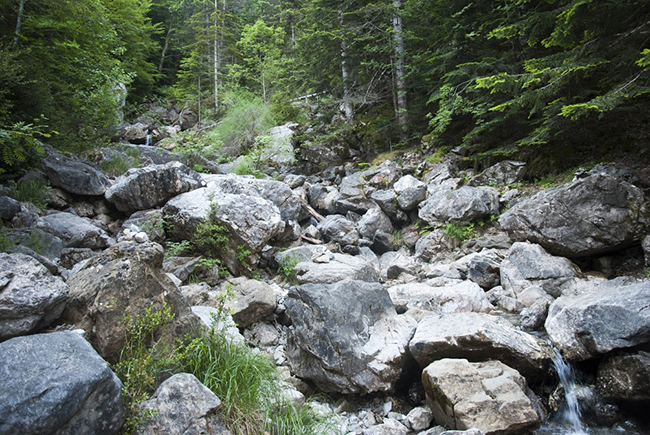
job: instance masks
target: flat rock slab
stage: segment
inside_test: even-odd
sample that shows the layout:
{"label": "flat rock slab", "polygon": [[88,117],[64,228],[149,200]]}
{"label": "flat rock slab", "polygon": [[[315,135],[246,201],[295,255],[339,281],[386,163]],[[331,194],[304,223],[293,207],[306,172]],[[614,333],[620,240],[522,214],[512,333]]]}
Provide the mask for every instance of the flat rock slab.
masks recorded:
{"label": "flat rock slab", "polygon": [[543,377],[550,360],[550,351],[542,346],[535,337],[518,330],[506,320],[496,316],[482,313],[455,313],[429,316],[421,321],[409,345],[411,353],[421,366],[425,367],[435,360],[446,358],[464,358],[476,362],[491,360],[499,360],[517,370],[528,378],[537,379]]}
{"label": "flat rock slab", "polygon": [[116,433],[122,426],[124,414],[121,394],[122,384],[106,363],[80,335],[72,332],[56,332],[22,337],[17,337],[0,344],[0,431],[1,435],[29,434],[110,435]]}
{"label": "flat rock slab", "polygon": [[513,434],[522,433],[539,425],[541,421],[541,412],[534,395],[529,389],[524,378],[515,370],[498,361],[490,361],[479,363],[471,363],[464,359],[443,359],[432,363],[423,371],[422,378],[428,401],[437,423],[449,428],[462,429],[476,428],[487,434]]}

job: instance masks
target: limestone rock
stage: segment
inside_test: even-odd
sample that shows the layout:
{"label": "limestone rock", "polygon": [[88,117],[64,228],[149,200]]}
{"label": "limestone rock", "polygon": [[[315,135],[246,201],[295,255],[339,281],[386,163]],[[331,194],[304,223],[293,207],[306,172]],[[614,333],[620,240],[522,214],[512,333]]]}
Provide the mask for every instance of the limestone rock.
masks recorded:
{"label": "limestone rock", "polygon": [[403,312],[414,309],[422,310],[434,314],[469,312],[488,312],[492,307],[487,298],[484,291],[476,284],[468,281],[459,281],[442,286],[434,286],[423,283],[417,283],[401,284],[388,288],[389,295],[398,312]]}
{"label": "limestone rock", "polygon": [[239,327],[243,328],[272,314],[277,306],[277,297],[273,288],[264,282],[242,277],[238,277],[228,281],[225,286],[230,287],[235,296],[226,300],[225,308],[232,312],[233,318]]}
{"label": "limestone rock", "polygon": [[405,211],[410,211],[415,209],[426,197],[427,188],[425,184],[411,175],[406,175],[398,180],[394,185],[393,188],[397,196],[396,200],[399,208]]}
{"label": "limestone rock", "polygon": [[465,186],[452,190],[439,189],[430,194],[426,201],[422,203],[418,216],[431,225],[450,222],[459,223],[467,223],[491,215],[495,215],[499,213],[499,193],[495,188],[482,186],[480,187]]}
{"label": "limestone rock", "polygon": [[310,261],[299,262],[294,268],[297,281],[302,284],[309,283],[319,283],[323,284],[334,283],[346,279],[350,279],[371,282],[376,282],[379,278],[378,270],[369,262],[364,258],[360,256],[353,256],[345,254],[337,254],[325,253],[326,262],[317,257]]}
{"label": "limestone rock", "polygon": [[473,186],[486,185],[493,185],[504,186],[514,183],[523,179],[526,171],[526,163],[524,162],[506,160],[498,163],[488,168],[484,171],[471,179],[468,183]]}
{"label": "limestone rock", "polygon": [[109,240],[108,234],[103,230],[90,223],[88,219],[79,217],[71,213],[63,212],[57,212],[41,217],[37,222],[36,227],[60,238],[65,243],[66,247],[79,248],[87,248],[96,249],[108,246]]}
{"label": "limestone rock", "polygon": [[598,389],[604,397],[611,400],[624,401],[637,401],[650,402],[650,353],[642,351],[636,353],[611,356],[600,364],[598,368],[597,383]]}
{"label": "limestone rock", "polygon": [[388,216],[378,208],[372,208],[365,213],[357,224],[358,231],[361,236],[362,237],[369,240],[373,240],[375,236],[378,232],[391,234],[393,231],[393,226]]}
{"label": "limestone rock", "polygon": [[37,260],[22,254],[10,254],[0,253],[0,341],[16,336],[30,333],[48,325],[60,316],[65,306],[67,299],[68,288],[61,278],[52,275]]}
{"label": "limestone rock", "polygon": [[515,370],[498,361],[471,363],[464,359],[443,359],[432,363],[426,367],[422,375],[428,402],[434,414],[436,422],[449,428],[462,429],[477,428],[487,434],[517,434],[534,428],[540,424],[542,416],[533,394],[529,389],[524,378]]}
{"label": "limestone rock", "polygon": [[103,195],[110,184],[108,177],[99,169],[77,158],[67,157],[54,151],[42,160],[42,167],[52,185],[61,188],[70,193],[80,195]]}
{"label": "limestone rock", "polygon": [[287,314],[291,319],[293,326],[289,331],[287,354],[292,371],[298,376],[312,381],[325,391],[349,394],[392,390],[408,359],[407,347],[416,325],[415,319],[397,315],[387,293],[379,284],[348,280],[344,280],[332,285],[310,284],[291,289],[286,300]]}
{"label": "limestone rock", "polygon": [[121,394],[122,384],[106,363],[81,336],[73,332],[57,332],[14,338],[0,344],[0,434],[113,435],[122,427],[124,413]]}

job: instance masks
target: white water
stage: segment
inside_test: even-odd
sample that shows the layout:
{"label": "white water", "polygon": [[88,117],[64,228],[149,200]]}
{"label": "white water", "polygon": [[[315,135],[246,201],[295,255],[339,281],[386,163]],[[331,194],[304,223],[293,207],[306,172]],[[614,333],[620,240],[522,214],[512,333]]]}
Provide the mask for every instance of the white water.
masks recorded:
{"label": "white water", "polygon": [[576,381],[572,367],[564,361],[560,353],[557,349],[553,348],[554,354],[552,361],[555,369],[559,377],[564,390],[565,400],[565,407],[559,411],[556,417],[558,422],[564,427],[563,433],[569,435],[586,435],[589,433],[583,427],[579,405],[576,392]]}
{"label": "white water", "polygon": [[146,136],[145,143],[146,146],[150,146],[151,144],[151,135],[147,132]]}

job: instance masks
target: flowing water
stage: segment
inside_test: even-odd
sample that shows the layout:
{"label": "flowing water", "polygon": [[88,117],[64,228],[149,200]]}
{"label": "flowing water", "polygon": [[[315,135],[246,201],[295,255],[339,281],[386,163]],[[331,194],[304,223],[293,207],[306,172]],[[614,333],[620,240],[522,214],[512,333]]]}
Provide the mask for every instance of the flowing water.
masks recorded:
{"label": "flowing water", "polygon": [[581,416],[580,408],[576,392],[576,379],[572,367],[564,361],[560,353],[557,349],[553,348],[554,355],[552,359],[553,364],[564,390],[565,402],[564,407],[558,411],[556,418],[557,422],[566,430],[563,433],[575,435],[580,435],[589,434],[583,427]]}
{"label": "flowing water", "polygon": [[151,135],[147,132],[145,140],[145,146],[150,146],[151,144]]}

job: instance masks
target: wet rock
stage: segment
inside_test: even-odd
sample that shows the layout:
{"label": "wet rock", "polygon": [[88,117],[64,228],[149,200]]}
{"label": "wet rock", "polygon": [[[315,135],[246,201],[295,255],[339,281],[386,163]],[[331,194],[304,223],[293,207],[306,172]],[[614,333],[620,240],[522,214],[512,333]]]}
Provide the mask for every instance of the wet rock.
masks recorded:
{"label": "wet rock", "polygon": [[111,435],[117,433],[123,422],[124,412],[121,393],[122,384],[106,363],[81,336],[73,332],[57,332],[14,338],[0,344],[0,376],[3,380],[0,384],[0,434],[48,434]]}
{"label": "wet rock", "polygon": [[577,180],[554,189],[543,191],[529,199],[518,203],[502,215],[499,220],[500,225],[514,240],[521,241],[527,240],[542,246],[552,254],[570,257],[581,257],[595,255],[618,250],[639,242],[645,237],[650,220],[650,212],[641,189],[621,179],[604,174],[596,173],[586,178]]}
{"label": "wet rock", "polygon": [[528,378],[537,379],[543,377],[550,360],[550,352],[534,337],[517,329],[505,319],[488,314],[471,312],[428,316],[421,321],[409,345],[411,353],[421,366],[425,367],[433,361],[445,358],[466,358],[471,361],[498,360],[514,368]]}
{"label": "wet rock", "polygon": [[635,353],[611,356],[603,361],[598,367],[597,384],[598,389],[603,396],[607,399],[621,401],[650,402],[650,353],[642,351]]}
{"label": "wet rock", "polygon": [[42,265],[36,260],[29,256],[18,253],[10,254],[0,253],[0,341],[16,336],[34,332],[48,325],[59,317],[63,311],[67,300],[68,288],[61,278],[54,276]]}
{"label": "wet rock", "polygon": [[431,363],[424,371],[422,377],[429,403],[437,422],[449,428],[462,429],[477,428],[488,434],[515,434],[532,429],[539,425],[542,417],[533,394],[528,387],[525,380],[517,371],[498,361],[490,361],[479,363],[471,363],[464,359],[445,359]]}
{"label": "wet rock", "polygon": [[408,358],[407,347],[416,325],[416,321],[407,316],[398,316],[387,293],[379,284],[348,280],[329,285],[310,284],[291,289],[286,300],[287,313],[294,326],[289,330],[287,353],[292,371],[298,376],[312,381],[325,391],[350,394],[392,390],[397,381]]}

